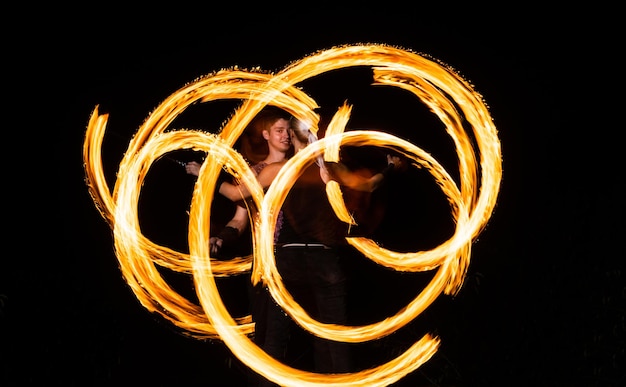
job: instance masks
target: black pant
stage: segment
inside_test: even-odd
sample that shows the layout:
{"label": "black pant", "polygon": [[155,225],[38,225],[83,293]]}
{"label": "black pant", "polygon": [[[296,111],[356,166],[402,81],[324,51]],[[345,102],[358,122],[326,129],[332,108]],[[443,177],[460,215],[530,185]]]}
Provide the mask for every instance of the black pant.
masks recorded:
{"label": "black pant", "polygon": [[[301,304],[314,319],[326,323],[347,324],[347,278],[341,264],[337,250],[318,247],[283,247],[276,251],[276,264],[287,289],[297,301],[309,299],[311,304]],[[264,351],[276,359],[284,363],[293,320],[270,298],[267,304],[265,325],[264,342],[259,344]],[[319,373],[343,373],[352,371],[350,349],[348,344],[324,339],[313,336],[314,370]],[[263,380],[259,386],[271,386],[276,385]]]}

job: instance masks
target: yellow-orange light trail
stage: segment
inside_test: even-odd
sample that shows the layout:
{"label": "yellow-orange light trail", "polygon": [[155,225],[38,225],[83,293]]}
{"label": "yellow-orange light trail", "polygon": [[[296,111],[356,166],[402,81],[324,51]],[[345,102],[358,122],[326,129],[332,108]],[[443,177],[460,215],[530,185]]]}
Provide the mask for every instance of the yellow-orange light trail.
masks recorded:
{"label": "yellow-orange light trail", "polygon": [[[302,110],[312,111],[317,105],[307,95],[295,88],[285,87],[282,93],[267,89],[256,82],[268,80],[269,74],[221,71],[211,76],[205,77],[185,87],[165,100],[144,123],[132,140],[121,163],[113,195],[109,194],[101,161],[100,152],[108,115],[99,116],[96,108],[90,120],[84,144],[84,157],[88,188],[98,209],[114,230],[116,253],[125,279],[141,303],[149,310],[158,313],[191,335],[200,338],[219,338],[200,307],[181,297],[166,285],[153,263],[182,272],[191,272],[191,262],[188,255],[157,245],[142,235],[136,215],[139,189],[151,163],[169,150],[189,148],[209,151],[200,131],[180,130],[168,132],[168,141],[179,141],[178,146],[169,144],[164,150],[159,150],[166,127],[182,110],[181,106],[188,106],[199,100],[234,98],[250,98],[253,92],[258,100],[248,100],[230,122],[221,131],[219,135],[230,140],[228,148],[236,140],[252,117],[264,106],[266,100],[271,99],[272,103],[287,109],[286,101]],[[241,273],[251,269],[250,256],[229,261],[213,261],[214,275],[222,276]],[[213,163],[205,163],[208,174],[217,177],[217,172],[222,166],[217,157],[212,157]],[[249,315],[237,320],[244,325],[240,328],[246,333],[251,333],[253,329]],[[236,175],[244,167],[249,170],[239,154],[238,170],[228,164],[224,166]],[[310,113],[303,116],[316,123],[317,117]],[[139,160],[137,154],[143,154],[147,160]]]}
{"label": "yellow-orange light trail", "polygon": [[[486,225],[495,205],[502,173],[499,140],[487,108],[477,92],[449,67],[409,51],[383,45],[365,44],[332,48],[304,58],[274,75],[237,70],[224,70],[185,86],[160,105],[143,124],[121,163],[113,195],[108,194],[99,154],[107,116],[98,116],[97,107],[89,123],[84,148],[85,165],[89,189],[98,209],[114,230],[116,251],[124,277],[144,306],[160,314],[197,337],[219,337],[243,363],[269,379],[286,386],[383,386],[391,384],[418,368],[436,352],[440,339],[427,334],[398,357],[385,364],[355,373],[330,375],[307,372],[286,366],[269,357],[248,338],[250,323],[230,317],[218,293],[214,277],[250,269],[250,261],[242,257],[236,270],[210,258],[207,243],[213,187],[222,163],[251,189],[259,214],[253,222],[254,262],[253,280],[266,283],[277,302],[302,326],[314,334],[331,339],[358,343],[383,337],[413,320],[442,293],[453,294],[459,291],[468,266],[472,242]],[[448,199],[457,228],[451,238],[432,250],[400,254],[380,248],[375,242],[364,238],[348,238],[349,242],[367,257],[382,265],[401,271],[437,270],[431,281],[415,299],[395,315],[373,324],[356,327],[320,323],[310,318],[285,289],[275,266],[272,240],[277,211],[303,167],[317,157],[335,160],[340,144],[351,145],[366,144],[399,149],[418,167],[427,169]],[[310,120],[316,129],[318,117],[313,113],[316,103],[295,87],[300,82],[328,71],[353,66],[371,66],[375,84],[402,88],[416,95],[444,124],[455,145],[459,161],[459,187],[432,156],[414,145],[390,135],[375,130],[344,132],[351,109],[340,108],[330,124],[325,138],[309,146],[289,160],[265,195],[241,158],[229,149],[258,111],[267,103],[282,107],[298,117]],[[209,154],[196,183],[190,211],[189,256],[153,244],[141,235],[137,214],[138,189],[151,163],[168,151],[181,148],[201,149]],[[192,103],[227,98],[244,99],[243,103],[217,137],[185,130],[163,133],[173,119]],[[173,292],[157,272],[155,264],[193,273],[201,309]],[[327,191],[336,211],[344,209],[337,186],[330,186]],[[461,123],[463,119],[470,125],[477,150]]]}
{"label": "yellow-orange light trail", "polygon": [[[348,224],[355,225],[356,223],[346,207],[341,189],[337,182],[331,180],[326,185],[326,190],[328,198],[335,213],[339,219]],[[325,136],[329,137],[335,134],[341,134],[348,122],[351,110],[351,107],[344,104],[333,117],[327,128]],[[325,148],[324,159],[327,161],[338,162],[340,158],[340,141],[334,141],[329,143]]]}

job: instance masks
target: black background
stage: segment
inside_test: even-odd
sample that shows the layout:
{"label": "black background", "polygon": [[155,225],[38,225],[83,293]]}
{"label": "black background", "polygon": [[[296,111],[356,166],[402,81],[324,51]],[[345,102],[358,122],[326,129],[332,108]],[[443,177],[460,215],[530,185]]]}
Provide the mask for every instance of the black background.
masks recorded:
{"label": "black background", "polygon": [[[152,110],[174,91],[198,77],[229,66],[278,70],[303,56],[338,45],[373,42],[397,46],[429,55],[454,67],[481,93],[489,106],[502,143],[504,173],[498,204],[486,230],[475,241],[466,285],[454,299],[443,295],[421,322],[363,350],[363,358],[389,355],[432,328],[442,337],[442,347],[431,360],[396,386],[576,385],[585,386],[624,386],[624,314],[624,183],[620,157],[621,120],[611,107],[614,93],[619,94],[619,68],[610,56],[614,45],[610,12],[564,12],[491,10],[490,16],[477,8],[424,11],[360,9],[310,9],[303,15],[235,5],[228,7],[203,6],[157,13],[154,8],[135,11],[104,8],[74,9],[71,18],[61,8],[41,9],[21,24],[20,39],[10,39],[6,47],[7,102],[5,206],[14,220],[9,226],[0,287],[2,385],[114,385],[131,382],[162,386],[203,385],[244,386],[246,370],[221,342],[191,339],[140,305],[120,275],[110,229],[93,204],[84,181],[82,147],[88,119],[96,105],[110,113],[108,135],[103,146],[104,165],[112,184],[127,141]],[[179,227],[193,182],[174,165],[162,164],[153,205],[163,211],[151,221],[153,236],[175,244],[184,241],[186,229]],[[382,275],[368,266],[362,272],[378,278],[373,283],[386,293],[372,291],[370,308],[402,305],[411,276]],[[364,106],[394,117],[393,128],[412,115],[380,102]],[[346,97],[333,91],[324,102],[335,107]],[[397,227],[406,228],[406,217],[397,217]],[[600,21],[600,28],[590,29],[591,21]],[[433,148],[447,148],[431,138]],[[355,91],[355,115],[360,105]]]}

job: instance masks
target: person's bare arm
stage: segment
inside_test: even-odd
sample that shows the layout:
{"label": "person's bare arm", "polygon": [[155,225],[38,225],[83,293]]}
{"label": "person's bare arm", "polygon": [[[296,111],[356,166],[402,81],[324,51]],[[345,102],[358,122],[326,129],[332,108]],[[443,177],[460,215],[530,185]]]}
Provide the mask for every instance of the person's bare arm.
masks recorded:
{"label": "person's bare arm", "polygon": [[402,162],[401,158],[397,156],[387,155],[388,166],[382,171],[369,176],[354,172],[345,165],[341,163],[327,163],[326,168],[322,168],[321,174],[324,181],[333,180],[343,186],[359,191],[368,192],[372,192],[380,186],[389,172],[399,169]]}
{"label": "person's bare arm", "polygon": [[[249,189],[243,184],[234,184],[227,182],[220,183],[219,193],[232,201],[238,201],[242,199],[248,199],[251,195]],[[263,168],[257,177],[258,182],[265,191],[268,188],[281,168],[284,164],[284,162],[275,162],[277,163],[272,163]]]}

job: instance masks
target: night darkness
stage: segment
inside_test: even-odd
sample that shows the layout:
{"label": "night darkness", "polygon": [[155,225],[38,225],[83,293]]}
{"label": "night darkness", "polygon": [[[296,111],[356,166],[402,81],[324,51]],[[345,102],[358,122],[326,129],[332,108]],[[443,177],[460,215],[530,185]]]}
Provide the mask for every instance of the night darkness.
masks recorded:
{"label": "night darkness", "polygon": [[[56,182],[28,190],[27,199],[42,204],[14,216],[21,252],[5,254],[0,281],[0,385],[116,385],[135,382],[155,386],[245,386],[248,371],[222,342],[196,340],[142,307],[122,277],[113,248],[112,232],[91,201],[84,179],[82,147],[88,120],[95,107],[110,114],[103,149],[103,163],[112,189],[117,167],[132,135],[156,106],[185,84],[214,71],[234,66],[279,71],[291,62],[318,51],[345,44],[382,43],[422,53],[452,66],[483,95],[499,132],[503,157],[503,177],[498,203],[486,228],[473,244],[469,271],[462,290],[454,297],[442,295],[422,316],[401,331],[360,348],[358,362],[369,367],[396,356],[428,331],[441,336],[441,347],[429,362],[393,386],[626,386],[624,368],[626,287],[623,267],[624,204],[625,178],[617,172],[618,136],[609,141],[596,128],[606,128],[601,116],[590,120],[602,82],[580,84],[580,76],[599,68],[597,59],[579,55],[590,51],[579,28],[553,28],[548,17],[533,17],[532,32],[503,18],[480,23],[474,17],[458,23],[445,18],[427,22],[404,15],[401,22],[390,17],[347,22],[348,15],[308,14],[307,20],[272,16],[241,20],[224,29],[208,25],[221,17],[214,13],[210,22],[197,20],[200,9],[194,8],[194,18],[162,19],[99,17],[62,23],[48,34],[42,30],[28,48],[13,46],[24,62],[15,64],[14,74],[24,74],[21,82],[10,80],[20,93],[18,116],[30,123],[19,132],[23,139],[40,132],[49,158],[37,167],[43,179]],[[401,92],[381,90],[370,92],[365,72],[341,71],[302,85],[327,112],[347,101],[354,105],[352,127],[376,126],[403,137],[428,150],[452,171],[455,167],[454,150],[438,121]],[[380,236],[390,245],[411,249],[414,235],[429,249],[448,235],[452,226],[446,222],[446,205],[429,179],[416,175],[400,186],[381,223]],[[152,169],[142,192],[141,221],[147,236],[172,248],[185,250],[187,209],[195,181],[179,165],[164,157]],[[428,276],[386,271],[356,257],[350,261],[355,276],[350,303],[354,322],[363,322],[396,312],[419,292]],[[235,106],[224,102],[209,115],[190,110],[174,126],[211,130],[220,126]],[[225,300],[235,313],[245,308],[241,277],[222,281]],[[171,281],[194,298],[187,279],[171,275]],[[293,352],[302,351],[299,361],[306,365],[307,353],[296,337]],[[199,155],[184,151],[176,156],[186,161]],[[424,221],[408,226],[407,218]],[[33,169],[26,180],[36,180]]]}

